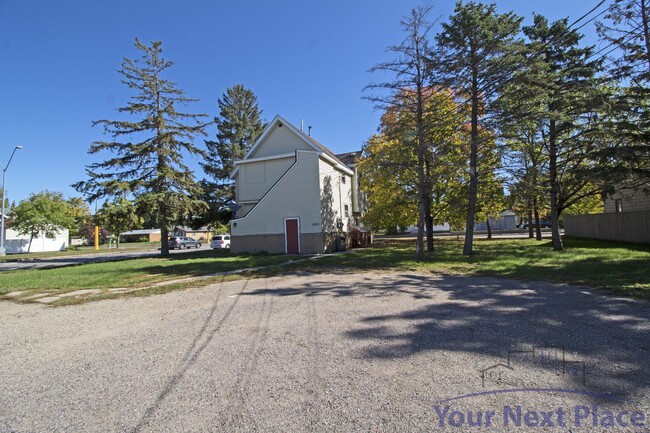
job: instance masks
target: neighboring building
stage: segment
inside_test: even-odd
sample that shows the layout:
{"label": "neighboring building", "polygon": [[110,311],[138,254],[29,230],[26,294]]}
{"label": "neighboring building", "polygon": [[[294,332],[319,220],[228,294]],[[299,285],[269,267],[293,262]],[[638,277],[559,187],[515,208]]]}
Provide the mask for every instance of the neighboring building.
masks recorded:
{"label": "neighboring building", "polygon": [[136,242],[144,240],[151,242],[159,242],[161,239],[161,229],[140,229],[138,230],[133,230],[121,233],[120,236],[123,242]]}
{"label": "neighboring building", "polygon": [[359,218],[364,210],[364,196],[360,193],[356,164],[359,152],[337,155],[281,117],[277,115],[265,129],[260,137],[243,159],[236,162],[237,166],[230,177],[234,180],[237,207],[235,217],[231,222],[231,252],[308,253],[330,252],[351,244],[351,233],[360,230]]}
{"label": "neighboring building", "polygon": [[31,248],[30,245],[30,235],[22,235],[13,229],[7,228],[5,231],[5,242],[4,244],[7,254],[22,253],[48,252],[51,251],[63,251],[68,247],[69,233],[68,229],[62,229],[52,238],[45,236],[41,233],[36,234],[31,241]]}
{"label": "neighboring building", "polygon": [[[516,215],[513,211],[509,210],[505,210],[500,213],[498,218],[489,218],[491,230],[511,230],[517,228],[517,220]],[[485,221],[475,223],[475,230],[479,231],[483,231],[487,230],[487,225]]]}
{"label": "neighboring building", "polygon": [[188,227],[176,227],[173,231],[174,236],[180,236],[191,237],[197,240],[201,240],[208,239],[209,231],[208,227],[202,227],[197,229],[193,229]]}
{"label": "neighboring building", "polygon": [[605,209],[605,213],[626,212],[650,210],[650,187],[645,189],[641,188],[637,189],[619,189],[613,194],[607,196],[604,201]]}

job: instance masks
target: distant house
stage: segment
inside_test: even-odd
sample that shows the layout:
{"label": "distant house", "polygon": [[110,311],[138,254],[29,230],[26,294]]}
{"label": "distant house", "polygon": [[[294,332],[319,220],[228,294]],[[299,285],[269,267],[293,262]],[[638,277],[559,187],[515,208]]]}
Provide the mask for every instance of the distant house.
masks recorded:
{"label": "distant house", "polygon": [[69,230],[65,229],[61,229],[54,237],[48,237],[39,232],[31,239],[31,248],[30,245],[30,235],[23,235],[12,229],[8,228],[5,231],[5,242],[4,244],[7,254],[34,252],[64,251],[69,246]]}
{"label": "distant house", "polygon": [[337,155],[280,116],[276,116],[267,126],[260,137],[243,159],[237,162],[231,177],[235,182],[236,206],[235,218],[231,222],[231,252],[308,253],[330,252],[351,245],[354,232],[357,239],[365,239],[359,219],[364,210],[364,196],[359,190],[359,180],[355,165],[360,152],[353,152]]}
{"label": "distant house", "polygon": [[193,229],[188,227],[176,227],[173,231],[174,236],[180,236],[191,237],[198,240],[207,239],[210,231],[207,227],[201,227],[197,229]]}
{"label": "distant house", "polygon": [[[432,228],[432,232],[435,233],[449,232],[451,231],[451,227],[449,223],[446,222],[440,225],[433,225]],[[418,229],[417,225],[411,225],[406,228],[405,233],[412,234],[417,234]],[[424,229],[426,233],[426,224]]]}
{"label": "distant house", "polygon": [[[490,228],[493,230],[511,230],[517,228],[517,220],[516,215],[513,211],[509,210],[505,210],[500,213],[498,217],[489,219],[490,223]],[[481,221],[476,223],[474,230],[481,231],[487,230],[487,225],[485,221]]]}
{"label": "distant house", "polygon": [[138,229],[124,232],[120,234],[120,236],[123,242],[136,242],[144,240],[151,242],[159,242],[161,239],[161,229]]}

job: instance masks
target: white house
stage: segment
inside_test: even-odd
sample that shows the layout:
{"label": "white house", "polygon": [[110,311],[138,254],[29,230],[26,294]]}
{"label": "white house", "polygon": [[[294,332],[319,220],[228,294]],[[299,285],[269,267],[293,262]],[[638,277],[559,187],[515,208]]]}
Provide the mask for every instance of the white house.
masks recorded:
{"label": "white house", "polygon": [[57,233],[54,238],[50,238],[40,233],[34,236],[31,242],[31,249],[30,246],[30,235],[20,235],[17,231],[8,228],[5,232],[5,246],[7,254],[18,253],[36,252],[63,251],[69,246],[69,230],[63,229]]}
{"label": "white house", "polygon": [[355,230],[362,211],[362,195],[358,190],[358,177],[356,173],[355,160],[352,153],[344,154],[338,156],[280,116],[276,116],[265,129],[260,137],[243,159],[236,162],[237,166],[230,177],[234,180],[237,208],[235,217],[231,222],[231,252],[260,252],[296,254],[330,252],[341,246],[341,239],[349,240],[351,231]]}
{"label": "white house", "polygon": [[646,187],[634,188],[618,188],[615,193],[607,196],[604,201],[605,213],[627,212],[640,211],[646,211],[650,210],[650,186]]}

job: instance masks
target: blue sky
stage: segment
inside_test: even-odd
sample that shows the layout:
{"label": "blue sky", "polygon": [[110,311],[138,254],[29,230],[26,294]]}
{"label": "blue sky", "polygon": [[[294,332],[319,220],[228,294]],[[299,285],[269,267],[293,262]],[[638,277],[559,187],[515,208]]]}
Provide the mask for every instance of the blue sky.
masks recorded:
{"label": "blue sky", "polygon": [[[367,71],[372,65],[390,58],[384,49],[403,40],[399,21],[413,6],[433,4],[432,18],[446,19],[453,10],[454,0],[440,0],[430,3],[407,0],[250,1],[95,0],[0,0],[0,164],[5,165],[15,145],[21,145],[8,171],[7,197],[16,202],[42,190],[62,191],[66,196],[78,196],[69,184],[85,178],[84,165],[93,162],[86,149],[95,140],[103,138],[100,127],[91,128],[92,120],[115,118],[116,108],[124,105],[130,95],[117,72],[123,57],[137,57],[132,41],[138,36],[142,41],[161,40],[165,56],[176,62],[167,76],[199,102],[190,107],[190,111],[217,115],[217,98],[230,86],[241,82],[256,93],[265,118],[269,120],[277,113],[298,126],[301,119],[313,127],[313,136],[336,152],[356,151],[377,128],[379,115],[368,101],[362,100],[362,88],[374,79]],[[597,1],[507,0],[496,2],[500,11],[514,11],[530,22],[533,10],[553,19],[565,17],[578,18],[596,5]],[[583,28],[591,43],[596,43],[593,25]],[[199,179],[203,174],[195,158],[188,161]],[[214,138],[215,129],[211,127],[208,138]]]}

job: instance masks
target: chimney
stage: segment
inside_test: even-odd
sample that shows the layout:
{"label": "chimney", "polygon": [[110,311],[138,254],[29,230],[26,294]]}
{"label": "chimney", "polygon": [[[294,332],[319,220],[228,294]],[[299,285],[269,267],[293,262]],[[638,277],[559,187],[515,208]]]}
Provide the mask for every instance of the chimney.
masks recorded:
{"label": "chimney", "polygon": [[311,136],[311,132],[312,126],[308,126],[308,136]]}

